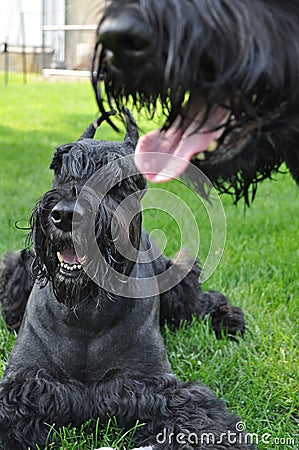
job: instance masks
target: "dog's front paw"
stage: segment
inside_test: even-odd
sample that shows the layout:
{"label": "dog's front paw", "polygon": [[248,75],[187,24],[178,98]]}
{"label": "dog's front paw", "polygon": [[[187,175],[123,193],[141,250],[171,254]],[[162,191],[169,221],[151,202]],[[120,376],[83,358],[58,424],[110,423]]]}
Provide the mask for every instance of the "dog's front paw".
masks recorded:
{"label": "dog's front paw", "polygon": [[245,331],[245,324],[244,315],[242,311],[239,307],[233,306],[228,303],[225,297],[222,303],[221,301],[215,310],[211,315],[211,321],[212,327],[216,335],[219,339],[223,333],[231,336],[235,336],[238,334],[243,336]]}

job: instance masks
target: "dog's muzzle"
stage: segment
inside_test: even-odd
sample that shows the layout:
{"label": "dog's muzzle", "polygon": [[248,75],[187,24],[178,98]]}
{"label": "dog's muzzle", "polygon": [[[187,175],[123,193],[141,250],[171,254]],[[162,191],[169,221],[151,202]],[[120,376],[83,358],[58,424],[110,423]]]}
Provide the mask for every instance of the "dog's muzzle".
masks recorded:
{"label": "dog's muzzle", "polygon": [[[84,216],[84,209],[74,200],[69,200],[63,199],[51,210],[51,219],[54,226],[60,231],[68,233],[72,233],[74,227],[80,226],[83,222]],[[78,254],[76,252],[73,245],[62,243],[61,247],[57,253],[57,257],[59,261],[61,272],[68,275],[71,274],[75,275],[77,272],[82,270],[86,257]]]}
{"label": "dog's muzzle", "polygon": [[56,228],[62,231],[67,232],[71,232],[73,227],[81,224],[84,217],[84,211],[82,207],[74,200],[67,200],[63,199],[52,209],[51,215],[51,219]]}

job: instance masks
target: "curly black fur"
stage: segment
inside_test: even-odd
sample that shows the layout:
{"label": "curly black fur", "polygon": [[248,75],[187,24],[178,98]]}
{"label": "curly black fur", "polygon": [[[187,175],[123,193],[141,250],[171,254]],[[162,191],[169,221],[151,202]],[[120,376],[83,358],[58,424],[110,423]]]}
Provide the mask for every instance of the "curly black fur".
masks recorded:
{"label": "curly black fur", "polygon": [[[152,445],[154,449],[209,449],[213,437],[215,450],[226,449],[243,450],[253,448],[236,428],[237,418],[227,412],[223,404],[205,387],[198,383],[182,383],[172,374],[160,332],[160,322],[168,321],[178,327],[181,320],[191,320],[192,316],[205,317],[210,314],[215,333],[220,336],[223,326],[230,333],[244,332],[244,322],[241,310],[230,306],[224,296],[212,291],[203,294],[198,280],[199,270],[196,264],[179,284],[159,295],[130,298],[110,292],[99,286],[82,268],[79,256],[74,249],[74,241],[86,251],[85,265],[91,264],[88,238],[91,224],[95,229],[96,240],[107,262],[120,274],[134,275],[138,279],[156,277],[174,264],[161,254],[149,262],[132,261],[129,250],[125,255],[118,253],[110,231],[112,218],[118,204],[132,193],[137,193],[129,206],[139,211],[138,205],[146,186],[145,178],[140,174],[125,177],[123,156],[134,152],[137,128],[126,111],[128,134],[123,143],[100,141],[84,138],[77,142],[60,147],[55,154],[51,166],[54,171],[53,187],[39,201],[32,216],[32,236],[35,254],[21,252],[2,262],[0,277],[1,297],[6,321],[17,329],[26,304],[26,310],[18,336],[0,386],[0,449],[15,450],[35,449],[37,444],[42,448],[51,438],[49,424],[58,427],[68,424],[79,425],[92,418],[101,420],[104,425],[108,417],[116,416],[119,426],[129,430],[138,420],[145,424],[136,431],[136,445]],[[116,183],[102,200],[93,221],[85,220],[96,194],[91,191],[79,208],[74,202],[83,186],[100,167],[101,173],[98,188],[113,179]],[[124,240],[128,231],[131,244],[137,249],[151,249],[151,243],[146,232],[141,230],[141,213],[133,215],[129,229],[120,216],[119,235]],[[78,234],[70,225],[70,213],[72,222],[85,221],[89,224]],[[183,445],[174,438],[183,432],[187,443]],[[32,288],[30,278],[30,265],[36,280]],[[234,442],[230,440],[230,432],[236,435]],[[192,433],[192,445],[187,439]],[[96,272],[101,271],[100,265],[96,265]],[[174,274],[178,277],[182,267]]]}
{"label": "curly black fur", "polygon": [[28,250],[24,250],[11,254],[6,254],[2,261],[0,261],[0,296],[1,312],[9,330],[14,331],[18,331],[25,311],[26,304],[33,286],[34,282],[33,276],[31,276],[31,268],[34,258],[33,254]]}
{"label": "curly black fur", "polygon": [[183,108],[187,96],[194,106],[197,101],[197,112],[202,111],[202,123],[197,122],[199,130],[206,119],[212,115],[214,106],[221,105],[231,112],[216,152],[207,153],[204,161],[195,160],[191,161],[204,172],[221,192],[233,193],[237,202],[243,195],[247,204],[254,198],[258,182],[277,172],[284,160],[297,183],[299,182],[299,154],[298,150],[299,130],[299,6],[296,1],[244,0],[110,0],[98,30],[99,41],[96,47],[93,62],[93,82],[101,110],[105,109],[98,80],[104,80],[109,104],[115,103],[119,108],[130,99],[140,108],[144,105],[154,115],[157,102],[162,103],[164,112],[167,117],[165,127],[170,127],[176,118],[181,116],[183,122],[190,109]]}
{"label": "curly black fur", "polygon": [[[112,369],[96,382],[88,383],[71,379],[58,379],[45,371],[28,369],[19,372],[17,377],[7,377],[1,388],[1,395],[7,417],[0,416],[1,444],[3,449],[22,450],[35,447],[32,443],[37,443],[42,447],[48,438],[49,430],[45,423],[55,423],[57,428],[69,422],[75,426],[81,424],[91,417],[98,417],[104,425],[110,417],[115,417],[120,427],[128,429],[138,421],[144,425],[137,428],[134,438],[135,445],[151,445],[153,449],[166,450],[187,450],[196,449],[205,450],[209,449],[220,450],[228,449],[235,450],[253,449],[253,445],[246,443],[246,438],[236,431],[238,419],[227,412],[222,402],[206,387],[198,383],[181,383],[172,373],[158,374],[154,371],[151,376],[129,370],[116,373]],[[17,397],[18,401],[14,402],[10,400]],[[231,435],[227,434],[230,429]]]}

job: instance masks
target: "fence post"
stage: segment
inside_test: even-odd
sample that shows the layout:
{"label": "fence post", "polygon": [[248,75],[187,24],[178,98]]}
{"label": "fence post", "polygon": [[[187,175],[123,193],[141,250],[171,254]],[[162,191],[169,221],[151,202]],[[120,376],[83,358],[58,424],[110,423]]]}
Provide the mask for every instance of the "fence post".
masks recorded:
{"label": "fence post", "polygon": [[25,30],[25,23],[24,14],[25,13],[21,12],[20,17],[21,32],[22,40],[22,56],[23,76],[23,83],[26,84],[27,82],[27,76],[26,57],[26,49]]}
{"label": "fence post", "polygon": [[9,58],[8,45],[7,41],[5,42],[4,43],[4,73],[5,71],[4,80],[4,85],[7,86],[8,86],[9,68]]}

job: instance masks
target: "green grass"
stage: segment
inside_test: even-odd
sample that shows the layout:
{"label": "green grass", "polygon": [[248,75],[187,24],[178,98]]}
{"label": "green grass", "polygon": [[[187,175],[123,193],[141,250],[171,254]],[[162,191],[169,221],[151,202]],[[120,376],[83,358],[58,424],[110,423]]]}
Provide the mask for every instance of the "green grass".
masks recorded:
{"label": "green grass", "polygon": [[[204,289],[216,289],[226,294],[233,303],[242,307],[246,315],[247,331],[245,339],[231,342],[226,339],[217,341],[207,325],[196,323],[184,326],[176,334],[166,329],[165,336],[169,357],[175,373],[183,380],[200,380],[214,390],[223,399],[230,410],[242,417],[248,431],[259,435],[259,449],[264,450],[298,448],[299,375],[298,370],[299,262],[299,192],[289,175],[278,175],[273,182],[268,181],[259,186],[257,197],[251,209],[244,211],[243,205],[233,206],[230,197],[222,196],[227,222],[227,240],[224,255],[215,273],[204,285]],[[26,232],[15,228],[15,222],[24,227],[28,226],[28,218],[37,198],[50,187],[51,173],[48,168],[55,146],[77,139],[84,129],[96,116],[97,109],[89,82],[45,82],[36,77],[30,77],[27,85],[22,85],[20,77],[12,76],[8,87],[0,87],[1,104],[0,115],[0,158],[1,162],[0,195],[1,202],[0,215],[0,254],[7,249],[13,250],[24,246]],[[129,445],[130,436],[125,438],[112,420],[106,429],[100,429],[99,423],[91,435],[88,424],[81,430],[66,428],[57,433],[55,449],[79,449],[90,450],[103,445],[113,445],[122,450]],[[206,213],[192,192],[179,183],[172,182],[160,187],[168,192],[181,194],[199,223],[201,245],[199,255],[201,261],[207,256],[211,231]],[[171,257],[180,247],[180,231],[171,217],[167,214],[150,209],[145,212],[145,225],[149,230],[161,228],[167,237],[166,253]],[[5,367],[14,339],[2,326],[0,333],[0,353]],[[104,139],[121,139],[122,135],[115,134],[104,124],[96,137]],[[188,231],[188,216],[182,230]],[[286,441],[292,437],[296,443],[291,444]],[[142,122],[145,130],[149,125]]]}
{"label": "green grass", "polygon": [[[115,418],[107,418],[107,424],[105,428],[100,424],[99,420],[90,420],[79,428],[71,427],[73,426],[64,427],[58,430],[55,429],[55,425],[49,426],[49,435],[51,432],[51,443],[47,445],[46,450],[58,450],[56,449],[79,450],[94,449],[99,447],[101,444],[101,447],[124,448],[132,448],[134,436],[136,429],[143,425],[138,423],[130,430],[126,431],[118,427],[117,422]],[[54,430],[54,440],[52,435]]]}

